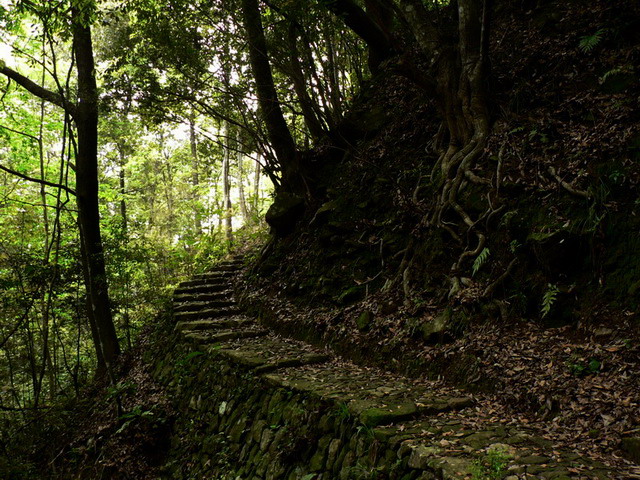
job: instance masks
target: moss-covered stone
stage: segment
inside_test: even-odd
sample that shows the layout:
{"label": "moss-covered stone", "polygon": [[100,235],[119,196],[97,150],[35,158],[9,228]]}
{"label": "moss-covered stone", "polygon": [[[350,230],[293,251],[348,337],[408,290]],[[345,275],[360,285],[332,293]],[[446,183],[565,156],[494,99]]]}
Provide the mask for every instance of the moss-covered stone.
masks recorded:
{"label": "moss-covered stone", "polygon": [[275,234],[279,236],[287,235],[293,231],[297,222],[305,210],[304,200],[302,197],[283,191],[277,193],[272,204],[265,215],[265,220],[272,228]]}
{"label": "moss-covered stone", "polygon": [[366,426],[371,427],[399,421],[411,418],[418,412],[417,406],[411,402],[402,402],[404,403],[393,404],[386,407],[379,407],[369,408],[362,411],[359,416],[360,421]]}
{"label": "moss-covered stone", "polygon": [[369,310],[365,310],[357,317],[356,322],[357,327],[361,331],[365,331],[369,329],[374,317],[373,313]]}
{"label": "moss-covered stone", "polygon": [[637,463],[640,463],[640,437],[627,437],[622,439],[621,444],[622,449],[626,456],[631,460]]}

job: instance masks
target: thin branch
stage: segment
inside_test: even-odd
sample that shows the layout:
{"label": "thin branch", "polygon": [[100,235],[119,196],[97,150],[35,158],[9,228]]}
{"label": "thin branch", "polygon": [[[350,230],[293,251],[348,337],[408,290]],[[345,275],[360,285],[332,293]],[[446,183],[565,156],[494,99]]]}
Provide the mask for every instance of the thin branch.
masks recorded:
{"label": "thin branch", "polygon": [[40,143],[40,139],[39,138],[35,136],[22,131],[16,130],[6,126],[0,124],[0,128],[4,129],[11,132],[27,137],[32,139],[39,143]]}
{"label": "thin branch", "polygon": [[0,169],[8,173],[19,177],[25,180],[29,181],[43,185],[61,189],[74,196],[76,196],[76,192],[68,186],[62,185],[44,180],[32,177],[26,175],[4,166],[0,164]]}
{"label": "thin branch", "polygon": [[516,258],[512,259],[504,272],[494,281],[486,287],[482,295],[483,298],[486,298],[492,295],[496,288],[510,275],[517,263],[518,259]]}
{"label": "thin branch", "polygon": [[2,62],[0,62],[0,73],[11,79],[37,97],[45,100],[73,113],[75,112],[75,106],[67,101],[60,95],[41,86],[24,76],[8,67]]}

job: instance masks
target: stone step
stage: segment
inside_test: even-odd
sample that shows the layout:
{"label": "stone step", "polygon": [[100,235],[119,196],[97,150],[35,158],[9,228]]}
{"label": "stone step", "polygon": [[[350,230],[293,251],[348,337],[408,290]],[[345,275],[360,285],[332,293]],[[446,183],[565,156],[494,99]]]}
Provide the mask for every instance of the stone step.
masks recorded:
{"label": "stone step", "polygon": [[215,353],[221,355],[234,363],[249,367],[257,373],[268,373],[282,368],[303,366],[328,362],[332,359],[328,354],[300,342],[282,338],[274,335],[264,337],[227,343],[223,348],[216,349]]}
{"label": "stone step", "polygon": [[268,331],[259,327],[258,328],[240,329],[233,329],[214,332],[207,331],[187,332],[184,334],[184,338],[190,341],[200,344],[208,344],[224,342],[232,340],[256,337],[267,335]]}
{"label": "stone step", "polygon": [[175,314],[176,321],[185,321],[209,319],[232,316],[241,313],[240,308],[231,307],[226,308],[213,308],[192,312],[179,312]]}
{"label": "stone step", "polygon": [[244,266],[243,262],[223,262],[216,265],[209,270],[209,272],[205,272],[204,276],[208,273],[226,272],[228,271],[235,272],[239,270]]}
{"label": "stone step", "polygon": [[223,285],[228,287],[229,283],[227,279],[221,278],[211,278],[209,279],[193,279],[184,281],[179,284],[177,288],[182,288],[189,287],[207,285]]}
{"label": "stone step", "polygon": [[195,312],[215,308],[224,308],[237,306],[235,300],[225,300],[221,299],[219,300],[212,300],[203,302],[199,301],[190,301],[181,302],[177,305],[174,305],[174,312]]}
{"label": "stone step", "polygon": [[212,331],[248,327],[246,326],[255,325],[255,321],[247,318],[232,317],[230,318],[187,321],[180,321],[176,323],[175,329],[183,332],[208,330]]}
{"label": "stone step", "polygon": [[368,427],[372,427],[400,422],[426,416],[431,416],[468,407],[473,403],[470,397],[460,396],[433,395],[426,386],[416,384],[408,379],[404,379],[370,369],[343,362],[334,361],[323,365],[287,369],[285,373],[271,373],[263,376],[271,384],[298,391],[310,393],[344,404],[351,415],[359,419],[361,423]]}
{"label": "stone step", "polygon": [[219,284],[202,284],[192,285],[181,287],[176,288],[174,292],[174,296],[178,295],[191,294],[199,294],[204,293],[209,294],[213,293],[222,292],[229,290],[229,285],[225,283],[221,283]]}
{"label": "stone step", "polygon": [[210,293],[190,293],[174,295],[173,300],[174,305],[186,303],[191,302],[198,302],[221,301],[227,300],[231,301],[233,298],[231,291],[227,290],[223,290],[225,291]]}
{"label": "stone step", "polygon": [[227,279],[235,275],[237,269],[233,269],[235,270],[230,270],[212,271],[200,274],[194,275],[192,278],[195,280],[224,279],[222,278]]}

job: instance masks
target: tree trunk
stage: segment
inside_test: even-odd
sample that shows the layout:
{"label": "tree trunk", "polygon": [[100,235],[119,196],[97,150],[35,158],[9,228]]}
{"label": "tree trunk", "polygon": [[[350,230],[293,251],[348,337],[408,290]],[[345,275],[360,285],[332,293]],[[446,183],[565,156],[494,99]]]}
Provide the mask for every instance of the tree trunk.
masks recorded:
{"label": "tree trunk", "polygon": [[199,159],[197,149],[197,145],[195,129],[195,121],[192,115],[189,119],[189,134],[192,162],[192,186],[193,190],[192,194],[194,213],[194,228],[196,237],[200,236],[202,232],[202,223],[199,205],[198,202],[199,195],[198,191],[199,183]]}
{"label": "tree trunk", "polygon": [[378,24],[361,8],[351,0],[330,0],[325,3],[328,9],[341,19],[354,33],[364,40],[368,47],[370,52],[369,58],[376,61],[370,63],[370,69],[375,72],[378,68],[380,62],[390,57],[393,51],[389,38]]}
{"label": "tree trunk", "polygon": [[244,186],[244,164],[243,166],[244,155],[240,147],[241,144],[240,131],[238,128],[236,136],[237,157],[238,173],[238,199],[243,220],[243,224],[247,224],[249,219],[249,214],[247,206],[246,201]]}
{"label": "tree trunk", "polygon": [[73,41],[78,77],[78,99],[74,117],[77,129],[76,188],[78,211],[78,220],[85,254],[87,291],[101,351],[108,368],[120,353],[120,348],[112,316],[108,291],[102,240],[100,230],[97,147],[98,141],[98,98],[90,27],[77,22],[78,12],[74,11]]}
{"label": "tree trunk", "polygon": [[260,158],[258,157],[255,163],[254,177],[253,188],[254,191],[253,196],[253,210],[255,218],[258,218],[260,211],[259,212],[260,204],[259,198],[260,186],[260,181],[261,169]]}
{"label": "tree trunk", "polygon": [[[394,12],[389,3],[388,3],[383,0],[365,0],[365,7],[367,15],[380,29],[385,36],[385,37],[390,38],[393,20],[394,18]],[[388,52],[383,51],[381,52],[376,49],[369,48],[368,55],[368,64],[370,71],[375,72],[381,62],[385,60],[385,56]]]}
{"label": "tree trunk", "polygon": [[288,30],[288,43],[291,54],[290,61],[290,77],[303,114],[306,126],[312,138],[317,141],[326,135],[326,131],[321,122],[318,113],[320,109],[311,98],[307,91],[307,85],[300,61],[297,45],[297,28],[295,24],[291,23]]}
{"label": "tree trunk", "polygon": [[[436,136],[434,144],[440,155],[432,173],[432,179],[439,173],[437,178],[438,192],[432,204],[433,208],[424,223],[445,229],[463,247],[463,251],[451,268],[451,296],[460,290],[461,267],[465,260],[477,256],[484,247],[486,239],[478,220],[473,218],[458,201],[458,196],[466,181],[477,183],[489,183],[473,174],[472,170],[484,152],[490,130],[486,84],[486,72],[489,22],[490,0],[457,0],[457,43],[447,43],[446,36],[442,35],[431,18],[432,12],[427,10],[421,0],[400,0],[401,11],[425,57],[434,59],[432,71],[420,73],[418,84],[437,99],[443,122],[440,131],[446,134]],[[401,275],[408,279],[409,260],[405,261],[412,254],[408,249],[402,264]],[[454,211],[459,220],[458,225],[444,221],[444,213]],[[404,281],[405,293],[409,290]],[[476,241],[471,245],[473,236]]]}
{"label": "tree trunk", "polygon": [[295,144],[287,125],[279,102],[268,57],[266,41],[257,0],[241,0],[242,11],[249,49],[249,58],[255,80],[259,107],[266,126],[269,140],[278,160],[278,165],[273,169],[282,171],[282,187],[287,188],[295,188],[297,181],[297,176],[301,174]]}
{"label": "tree trunk", "polygon": [[232,207],[230,195],[230,177],[229,173],[230,169],[230,153],[231,131],[229,122],[225,121],[224,124],[225,146],[223,157],[222,173],[223,195],[223,205],[225,224],[225,233],[228,244],[230,245],[233,239],[232,222]]}

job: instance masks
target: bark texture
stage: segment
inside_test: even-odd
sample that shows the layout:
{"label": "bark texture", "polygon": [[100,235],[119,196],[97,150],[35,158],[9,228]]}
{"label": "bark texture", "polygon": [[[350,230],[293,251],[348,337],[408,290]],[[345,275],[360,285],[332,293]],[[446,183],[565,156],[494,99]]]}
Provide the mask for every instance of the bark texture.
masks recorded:
{"label": "bark texture", "polygon": [[119,344],[110,308],[103,248],[100,230],[97,148],[98,140],[98,100],[92,42],[90,27],[75,23],[73,31],[73,41],[78,77],[78,101],[74,116],[77,128],[76,187],[78,210],[78,220],[85,254],[87,293],[90,299],[92,313],[99,339],[100,350],[107,365],[114,361],[120,351]]}
{"label": "bark texture", "polygon": [[257,0],[242,0],[241,4],[244,24],[249,45],[249,58],[256,85],[259,107],[266,126],[269,139],[278,160],[278,166],[282,173],[282,183],[285,188],[299,172],[299,168],[296,147],[284,117],[277,95],[270,63],[268,58],[267,47],[260,12]]}

